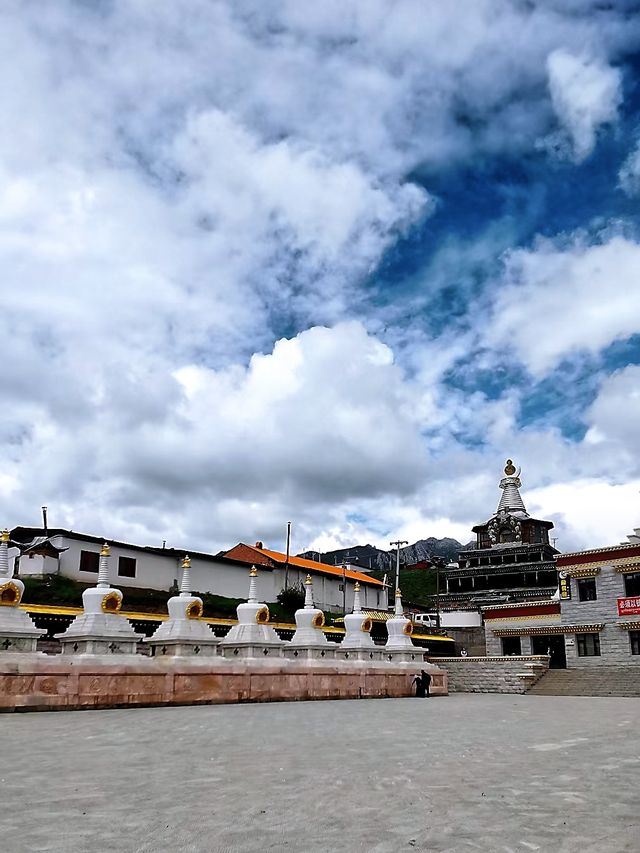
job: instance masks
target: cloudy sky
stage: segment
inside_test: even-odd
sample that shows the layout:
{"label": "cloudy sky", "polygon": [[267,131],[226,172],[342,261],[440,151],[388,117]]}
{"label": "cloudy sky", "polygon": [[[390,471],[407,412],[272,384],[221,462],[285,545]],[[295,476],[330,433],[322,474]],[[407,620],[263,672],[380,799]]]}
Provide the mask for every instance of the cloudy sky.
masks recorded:
{"label": "cloudy sky", "polygon": [[2,322],[0,513],[4,524],[38,524],[41,504],[48,504],[51,524],[138,542],[217,550],[257,538],[279,548],[291,519],[296,550],[449,535],[467,542],[471,526],[494,513],[505,457],[522,466],[523,494],[530,513],[554,520],[560,549],[617,543],[640,522],[640,3],[581,0],[324,0],[320,3],[279,0],[58,0],[54,3],[6,0],[0,5],[0,235]]}

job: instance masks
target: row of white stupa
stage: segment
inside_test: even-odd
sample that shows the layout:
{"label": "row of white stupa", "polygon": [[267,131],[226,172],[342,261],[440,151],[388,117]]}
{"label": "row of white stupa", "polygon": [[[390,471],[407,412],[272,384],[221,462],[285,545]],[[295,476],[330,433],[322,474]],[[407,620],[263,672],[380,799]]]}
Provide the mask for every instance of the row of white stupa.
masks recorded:
{"label": "row of white stupa", "polygon": [[[135,654],[137,641],[142,640],[152,646],[156,655],[195,655],[208,656],[221,653],[226,657],[290,657],[407,662],[423,659],[423,652],[414,646],[411,639],[412,623],[403,613],[400,591],[396,591],[394,616],[387,621],[388,640],[384,647],[376,646],[370,635],[372,620],[361,609],[359,583],[355,584],[353,612],[344,616],[345,636],[339,644],[329,642],[322,629],[325,621],[323,611],[314,606],[311,576],[306,578],[304,607],[295,612],[296,629],[291,641],[282,641],[269,623],[269,609],[257,599],[257,570],[253,566],[250,572],[249,599],[237,607],[238,621],[223,639],[216,637],[205,621],[200,619],[203,612],[203,601],[190,593],[190,557],[184,557],[180,593],[168,600],[169,617],[148,639],[136,633],[128,619],[120,612],[123,596],[121,591],[111,587],[109,573],[109,548],[106,543],[101,549],[97,584],[83,592],[83,610],[64,633],[57,635],[66,654]],[[46,631],[37,628],[26,612],[19,608],[25,584],[9,575],[8,552],[9,532],[4,530],[0,537],[0,650],[35,652],[37,638]]]}

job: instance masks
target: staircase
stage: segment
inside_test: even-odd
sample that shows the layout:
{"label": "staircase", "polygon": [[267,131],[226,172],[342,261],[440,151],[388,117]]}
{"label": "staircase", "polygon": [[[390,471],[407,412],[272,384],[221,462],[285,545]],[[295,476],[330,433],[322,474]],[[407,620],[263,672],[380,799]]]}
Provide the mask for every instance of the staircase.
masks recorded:
{"label": "staircase", "polygon": [[602,665],[589,668],[561,669],[550,669],[527,692],[534,695],[561,696],[597,696],[640,697],[640,666],[610,665]]}

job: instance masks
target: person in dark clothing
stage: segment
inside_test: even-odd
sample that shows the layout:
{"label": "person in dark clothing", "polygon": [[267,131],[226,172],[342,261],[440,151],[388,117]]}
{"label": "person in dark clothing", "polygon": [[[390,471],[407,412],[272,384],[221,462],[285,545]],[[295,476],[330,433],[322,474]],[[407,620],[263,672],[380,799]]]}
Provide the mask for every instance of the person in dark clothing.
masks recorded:
{"label": "person in dark clothing", "polygon": [[426,694],[425,691],[425,686],[423,682],[422,678],[420,674],[419,674],[414,677],[412,684],[416,684],[416,697],[420,698],[424,698]]}
{"label": "person in dark clothing", "polygon": [[416,697],[421,698],[428,698],[431,680],[431,676],[426,671],[422,670],[420,674],[416,675],[412,683],[416,685]]}
{"label": "person in dark clothing", "polygon": [[430,696],[430,689],[431,677],[429,673],[423,670],[421,672],[421,678],[424,689],[424,694],[428,699]]}

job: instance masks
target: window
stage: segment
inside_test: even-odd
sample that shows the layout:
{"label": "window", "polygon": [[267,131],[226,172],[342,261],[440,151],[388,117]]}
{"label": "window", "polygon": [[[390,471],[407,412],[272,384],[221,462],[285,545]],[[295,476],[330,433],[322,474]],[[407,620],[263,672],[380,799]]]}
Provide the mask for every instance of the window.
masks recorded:
{"label": "window", "polygon": [[577,582],[579,597],[579,601],[593,601],[597,599],[596,584],[595,578],[585,578],[583,579],[578,579]]}
{"label": "window", "polygon": [[124,556],[120,556],[118,560],[118,576],[121,577],[135,578],[136,574],[136,559],[134,558]]}
{"label": "window", "polygon": [[629,634],[630,638],[631,652],[632,655],[640,655],[640,631],[630,631]]}
{"label": "window", "polygon": [[625,593],[627,597],[640,596],[640,572],[637,573],[625,574],[624,578],[625,584]]}
{"label": "window", "polygon": [[513,655],[521,655],[521,639],[518,635],[514,637],[506,637],[502,638],[502,652],[504,656]]}
{"label": "window", "polygon": [[592,634],[576,634],[578,656],[600,656],[600,642],[598,633]]}
{"label": "window", "polygon": [[79,571],[85,572],[98,573],[99,567],[99,553],[97,552],[81,550],[80,555]]}

